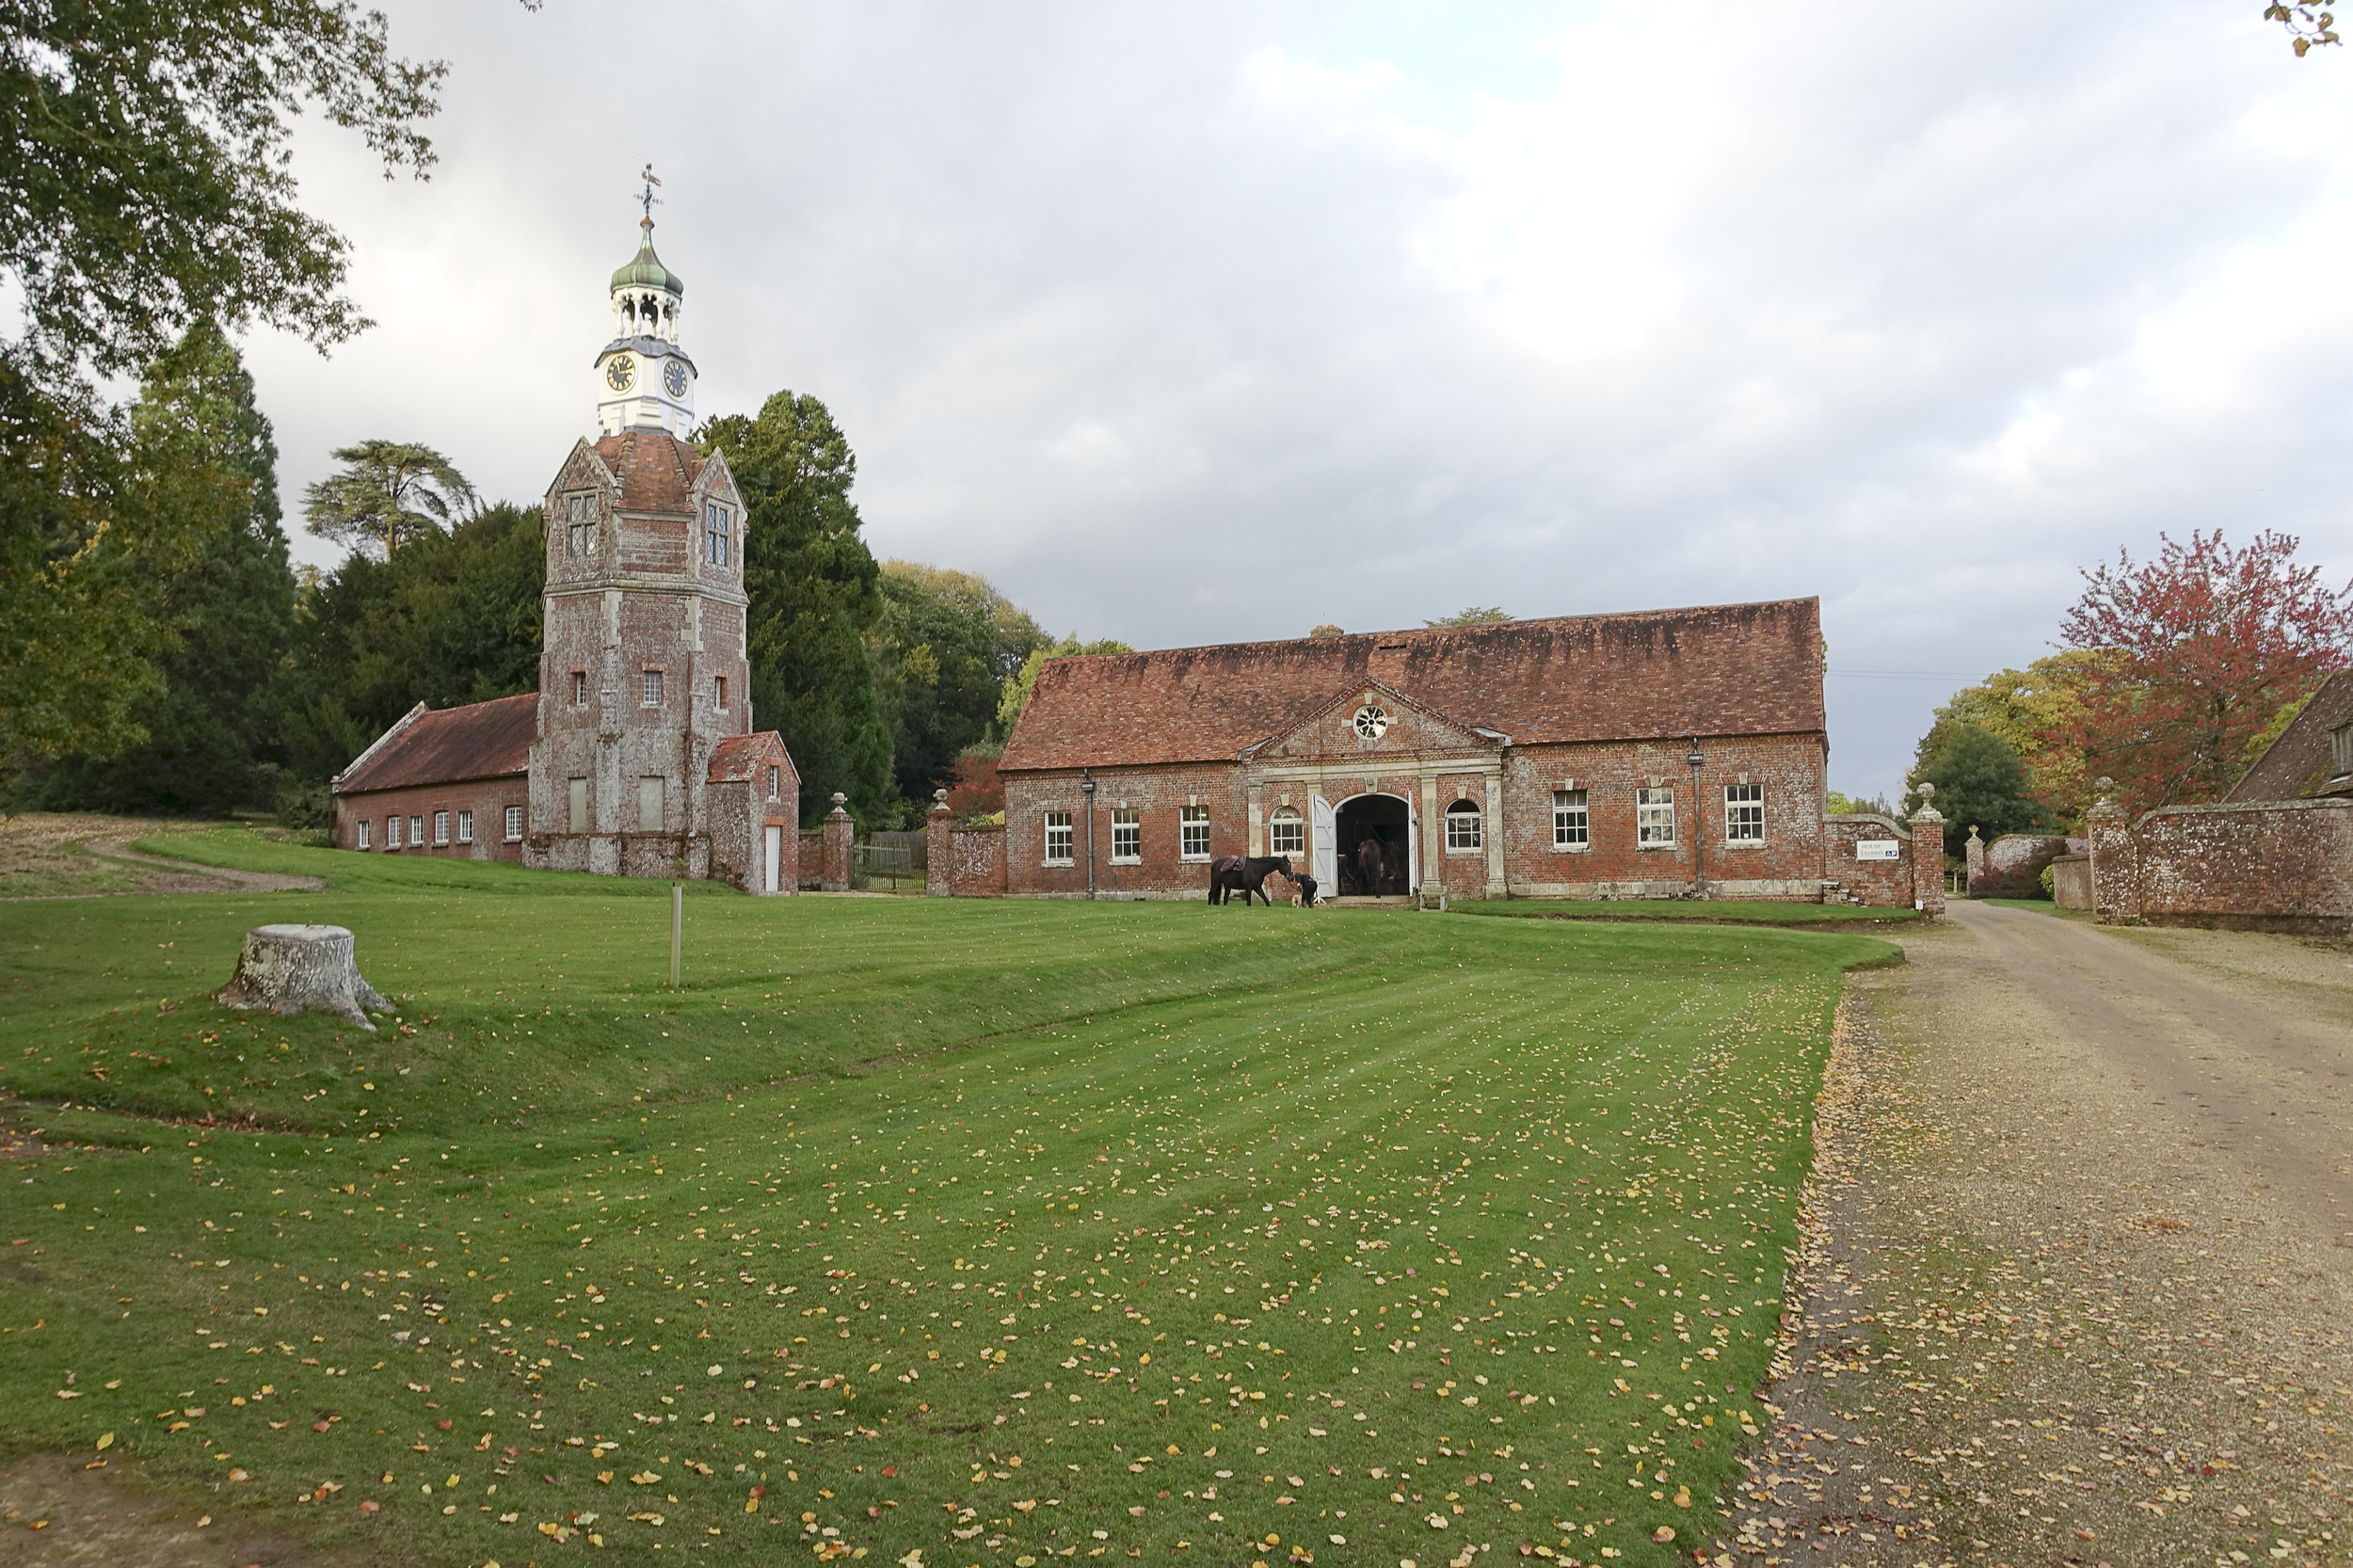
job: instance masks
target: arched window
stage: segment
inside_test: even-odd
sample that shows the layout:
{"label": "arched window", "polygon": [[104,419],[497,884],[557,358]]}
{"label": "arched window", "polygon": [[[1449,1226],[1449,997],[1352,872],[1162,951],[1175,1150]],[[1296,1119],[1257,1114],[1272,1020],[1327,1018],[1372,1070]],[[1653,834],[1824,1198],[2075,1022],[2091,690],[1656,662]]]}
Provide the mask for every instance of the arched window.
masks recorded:
{"label": "arched window", "polygon": [[1296,809],[1286,807],[1277,808],[1268,821],[1268,851],[1269,856],[1305,856],[1306,848],[1305,823]]}
{"label": "arched window", "polygon": [[1482,846],[1482,820],[1481,807],[1467,799],[1459,799],[1446,809],[1446,847],[1450,852],[1479,851]]}

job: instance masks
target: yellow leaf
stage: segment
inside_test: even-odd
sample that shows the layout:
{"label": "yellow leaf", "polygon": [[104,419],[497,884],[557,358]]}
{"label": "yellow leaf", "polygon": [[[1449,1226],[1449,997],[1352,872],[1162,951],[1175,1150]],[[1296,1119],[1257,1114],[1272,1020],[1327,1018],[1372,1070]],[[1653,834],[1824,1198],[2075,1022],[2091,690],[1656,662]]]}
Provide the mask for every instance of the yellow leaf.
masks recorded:
{"label": "yellow leaf", "polygon": [[97,1439],[95,1447],[97,1451],[103,1451],[113,1445],[116,1435],[112,1431],[103,1434]]}

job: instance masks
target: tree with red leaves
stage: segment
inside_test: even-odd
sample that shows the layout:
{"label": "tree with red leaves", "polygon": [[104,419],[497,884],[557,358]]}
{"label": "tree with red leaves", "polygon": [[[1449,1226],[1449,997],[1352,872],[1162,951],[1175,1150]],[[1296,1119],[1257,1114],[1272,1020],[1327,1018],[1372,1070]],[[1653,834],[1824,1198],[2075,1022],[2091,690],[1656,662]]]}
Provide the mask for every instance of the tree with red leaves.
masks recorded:
{"label": "tree with red leaves", "polygon": [[2297,564],[2297,537],[2266,530],[2243,548],[2231,546],[2219,532],[2194,532],[2186,545],[2163,536],[2156,559],[2137,564],[2121,550],[2117,561],[2084,572],[2086,590],[2062,622],[2063,646],[2102,655],[2084,665],[2080,708],[2069,718],[2070,741],[2086,759],[2086,774],[2113,776],[2120,803],[2136,811],[2161,805],[2218,800],[2250,763],[2249,747],[2286,705],[2303,700],[2325,674],[2353,664],[2353,583],[2334,590],[2322,582],[2320,568]]}

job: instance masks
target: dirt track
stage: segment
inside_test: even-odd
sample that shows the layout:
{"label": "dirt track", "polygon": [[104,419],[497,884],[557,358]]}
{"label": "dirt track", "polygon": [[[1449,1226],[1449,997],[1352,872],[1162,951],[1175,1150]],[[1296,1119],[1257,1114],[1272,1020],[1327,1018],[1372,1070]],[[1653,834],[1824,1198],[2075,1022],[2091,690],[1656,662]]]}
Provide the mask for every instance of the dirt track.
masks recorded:
{"label": "dirt track", "polygon": [[1737,1517],[1739,1552],[1769,1562],[2166,1564],[2348,1560],[2353,1269],[2353,952],[2289,938],[2227,933],[2109,931],[2036,912],[1963,904],[1944,929],[1903,936],[1910,964],[1857,978],[1825,1099],[1815,1235],[1802,1264],[1808,1293],[1773,1400],[1783,1413]]}

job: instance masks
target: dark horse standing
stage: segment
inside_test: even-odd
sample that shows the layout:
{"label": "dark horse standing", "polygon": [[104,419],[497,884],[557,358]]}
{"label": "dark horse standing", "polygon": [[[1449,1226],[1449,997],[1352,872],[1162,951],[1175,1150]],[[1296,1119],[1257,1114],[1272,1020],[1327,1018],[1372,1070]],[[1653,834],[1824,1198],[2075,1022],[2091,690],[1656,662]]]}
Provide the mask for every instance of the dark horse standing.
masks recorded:
{"label": "dark horse standing", "polygon": [[1247,905],[1253,893],[1271,907],[1272,901],[1264,891],[1263,884],[1268,875],[1278,872],[1289,879],[1296,880],[1289,858],[1286,856],[1259,857],[1224,856],[1211,863],[1208,902],[1213,904],[1227,904],[1231,893],[1239,892]]}
{"label": "dark horse standing", "polygon": [[1383,892],[1386,870],[1384,846],[1377,838],[1368,837],[1356,847],[1355,857],[1357,877],[1365,894],[1375,897]]}

